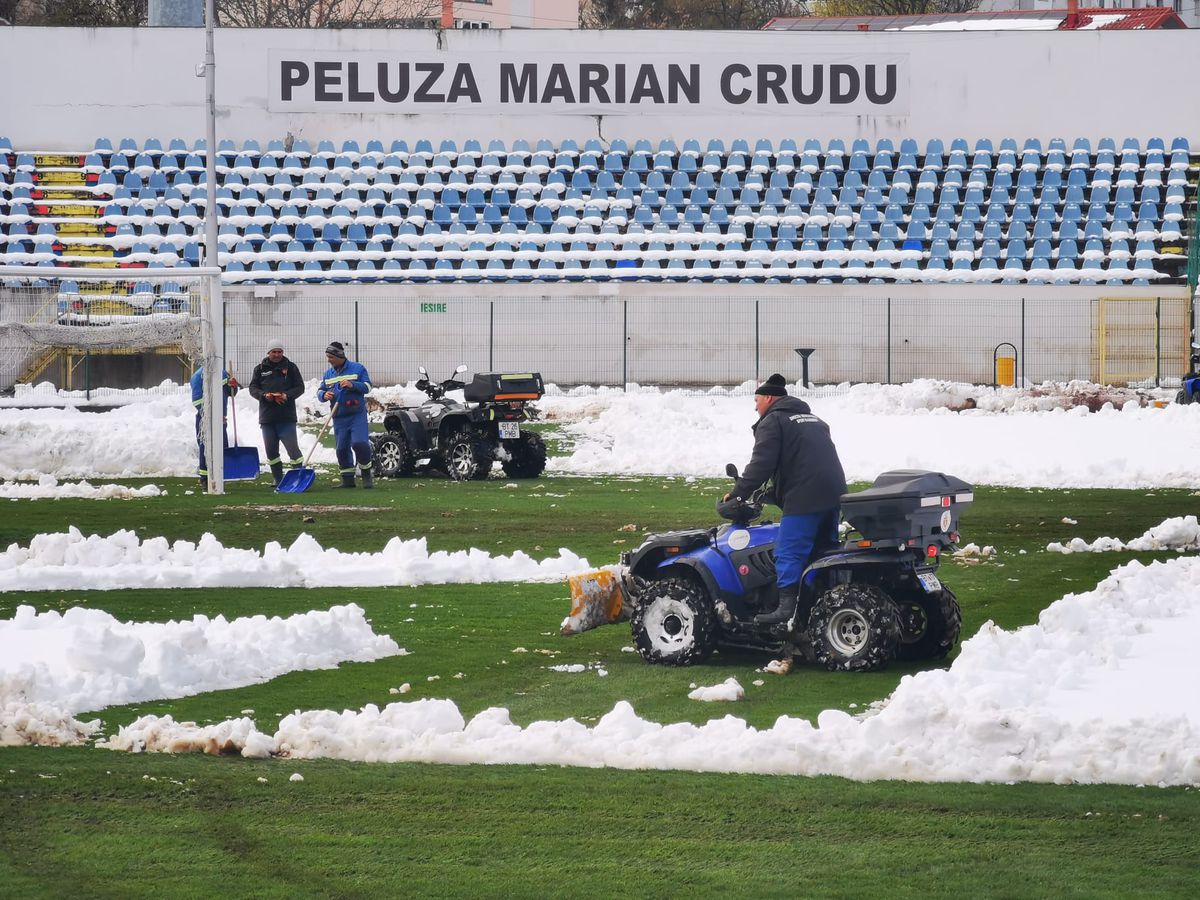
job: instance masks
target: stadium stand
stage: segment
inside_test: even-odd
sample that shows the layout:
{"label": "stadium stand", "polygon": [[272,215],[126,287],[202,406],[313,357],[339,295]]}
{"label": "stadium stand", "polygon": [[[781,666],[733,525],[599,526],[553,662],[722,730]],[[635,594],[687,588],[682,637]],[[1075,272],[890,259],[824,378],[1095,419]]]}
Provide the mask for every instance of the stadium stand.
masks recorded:
{"label": "stadium stand", "polygon": [[[1196,185],[1190,146],[1185,139],[1053,140],[998,140],[913,140],[772,142],[764,139],[661,141],[513,141],[414,141],[330,143],[219,142],[216,160],[221,262],[231,282],[678,281],[848,284],[865,283],[1145,284],[1182,281]],[[90,152],[75,154],[24,153],[0,137],[0,263],[190,268],[203,260],[203,217],[209,201],[205,142],[118,139],[99,138]]]}

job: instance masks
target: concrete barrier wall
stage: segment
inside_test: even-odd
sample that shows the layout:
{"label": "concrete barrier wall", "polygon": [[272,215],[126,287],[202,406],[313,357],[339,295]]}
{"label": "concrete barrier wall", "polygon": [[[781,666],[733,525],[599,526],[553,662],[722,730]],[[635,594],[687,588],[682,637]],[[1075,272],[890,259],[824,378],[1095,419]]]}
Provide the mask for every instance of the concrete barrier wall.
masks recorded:
{"label": "concrete barrier wall", "polygon": [[421,364],[435,377],[447,377],[460,362],[474,371],[541,371],[546,379],[563,385],[640,383],[733,386],[778,371],[798,380],[803,370],[797,348],[812,348],[811,377],[820,383],[905,381],[926,377],[990,384],[996,348],[1008,342],[1017,356],[1017,375],[1027,381],[1086,379],[1120,383],[1178,376],[1186,367],[1187,298],[1184,287],[1100,289],[1079,286],[1008,288],[973,286],[827,286],[803,292],[784,286],[710,286],[675,289],[637,284],[515,287],[293,286],[227,290],[225,352],[235,371],[249,372],[273,337],[283,337],[288,354],[309,378],[325,370],[324,349],[330,340],[341,340],[380,384],[414,380]]}
{"label": "concrete barrier wall", "polygon": [[[480,140],[622,138],[772,139],[937,138],[1116,137],[1185,136],[1200,145],[1200,126],[1190,85],[1200,84],[1200,31],[863,33],[550,31],[294,30],[219,29],[216,34],[218,138],[266,140],[291,135],[309,140],[382,139]],[[204,134],[203,29],[58,29],[0,28],[0,55],[9,76],[0,106],[0,131],[23,149],[78,150],[90,148],[97,136],[194,140]]]}

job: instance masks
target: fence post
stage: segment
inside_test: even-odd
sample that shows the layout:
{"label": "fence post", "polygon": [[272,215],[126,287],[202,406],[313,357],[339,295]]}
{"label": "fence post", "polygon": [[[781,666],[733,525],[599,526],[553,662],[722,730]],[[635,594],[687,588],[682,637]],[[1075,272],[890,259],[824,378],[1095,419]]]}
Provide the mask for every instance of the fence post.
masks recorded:
{"label": "fence post", "polygon": [[494,301],[489,301],[489,367],[489,371],[494,371]]}
{"label": "fence post", "polygon": [[1155,381],[1156,387],[1161,387],[1161,297],[1156,297],[1155,314],[1156,325],[1155,332]]}
{"label": "fence post", "polygon": [[760,380],[760,326],[759,305],[760,301],[756,299],[754,305],[754,331],[755,335],[754,358],[754,378],[756,385]]}
{"label": "fence post", "polygon": [[886,303],[886,383],[892,384],[892,298],[888,297]]}
{"label": "fence post", "polygon": [[354,302],[354,347],[355,359],[361,360],[363,356],[361,346],[359,342],[359,303],[357,299]]}
{"label": "fence post", "polygon": [[1020,341],[1020,360],[1021,382],[1022,388],[1026,383],[1026,372],[1025,368],[1026,352],[1026,298],[1022,297],[1021,302]]}
{"label": "fence post", "polygon": [[628,317],[627,312],[628,300],[622,300],[622,311],[623,315],[622,332],[622,386],[623,390],[627,391],[628,380],[627,367],[628,344],[629,340],[628,329]]}

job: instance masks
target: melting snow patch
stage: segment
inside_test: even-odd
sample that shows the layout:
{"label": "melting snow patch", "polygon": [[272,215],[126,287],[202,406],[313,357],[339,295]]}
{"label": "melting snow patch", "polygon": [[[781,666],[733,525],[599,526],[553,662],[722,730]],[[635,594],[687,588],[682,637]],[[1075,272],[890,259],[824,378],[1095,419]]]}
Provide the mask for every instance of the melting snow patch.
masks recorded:
{"label": "melting snow patch", "polygon": [[344,661],[369,661],[397,654],[399,649],[391,637],[374,634],[361,608],[353,604],[281,618],[260,616],[233,619],[198,615],[189,621],[161,623],[121,622],[103,611],[80,608],[38,614],[32,606],[21,605],[12,619],[0,620],[0,743],[77,743],[96,723],[77,723],[70,714],[146,700],[175,698],[264,682],[290,671],[331,668]]}
{"label": "melting snow patch", "polygon": [[[1090,593],[1065,596],[1043,611],[1038,624],[1008,633],[989,623],[967,642],[950,668],[905,676],[894,693],[859,716],[827,709],[814,722],[785,716],[761,731],[730,715],[697,726],[689,723],[662,725],[639,718],[623,700],[591,727],[573,719],[515,725],[505,709],[491,708],[466,721],[450,700],[424,700],[339,712],[324,710],[298,712],[283,719],[274,738],[261,739],[245,730],[246,747],[257,753],[270,745],[277,756],[391,762],[518,764],[789,774],[831,774],[859,780],[1176,784],[1200,784],[1200,660],[1191,650],[1200,635],[1200,558],[1185,557],[1144,566],[1134,561],[1115,570]],[[166,742],[146,739],[158,726],[148,717],[123,730],[125,743],[148,749]]]}
{"label": "melting snow patch", "polygon": [[379,553],[345,553],[334,548],[325,549],[310,535],[301,533],[287,549],[272,541],[261,551],[226,547],[209,533],[196,542],[181,540],[172,543],[161,537],[142,540],[134,532],[123,530],[107,537],[83,534],[73,526],[65,533],[38,534],[25,549],[14,543],[0,554],[0,590],[89,590],[191,587],[293,587],[406,586],[434,583],[480,583],[502,581],[557,581],[590,568],[588,562],[565,548],[556,556],[537,561],[519,550],[508,556],[494,556],[479,549],[429,552],[425,537],[409,540],[393,537]]}
{"label": "melting snow patch", "polygon": [[720,684],[709,686],[700,686],[688,694],[689,699],[708,702],[729,701],[738,701],[744,699],[744,690],[735,677],[730,677]]}
{"label": "melting snow patch", "polygon": [[1169,518],[1128,543],[1112,537],[1101,537],[1090,543],[1077,536],[1066,543],[1054,542],[1047,545],[1046,551],[1067,554],[1088,552],[1131,551],[1182,551],[1200,549],[1200,526],[1195,516]]}
{"label": "melting snow patch", "polygon": [[0,499],[55,499],[64,498],[104,500],[113,499],[133,499],[163,496],[165,492],[155,485],[149,485],[133,488],[117,484],[93,485],[85,480],[73,483],[69,482],[60,483],[53,475],[41,475],[35,483],[9,482],[0,484]]}

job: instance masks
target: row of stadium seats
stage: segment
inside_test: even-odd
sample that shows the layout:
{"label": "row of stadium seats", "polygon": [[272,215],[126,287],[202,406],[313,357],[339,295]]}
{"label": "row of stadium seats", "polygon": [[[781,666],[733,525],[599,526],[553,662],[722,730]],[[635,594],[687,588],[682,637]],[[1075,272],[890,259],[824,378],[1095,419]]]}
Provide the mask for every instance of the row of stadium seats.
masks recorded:
{"label": "row of stadium seats", "polygon": [[[913,141],[901,141],[899,162],[890,141],[852,143],[848,160],[843,142],[772,145],[735,140],[729,153],[715,140],[702,152],[699,143],[611,146],[515,142],[512,148],[444,142],[435,154],[431,142],[394,143],[387,155],[377,140],[362,154],[354,143],[287,148],[223,142],[218,151],[222,260],[256,281],[266,272],[352,272],[355,279],[399,271],[415,278],[525,270],[521,263],[538,263],[535,276],[584,268],[584,278],[631,268],[647,277],[753,277],[912,280],[911,268],[929,270],[928,280],[990,279],[1003,263],[1005,280],[1112,281],[1171,277],[1156,262],[1176,263],[1183,231],[1191,168],[1187,141],[1124,141],[1118,162],[1115,142],[1105,138],[1094,156],[1087,140],[1076,141],[1068,162],[1065,141],[1026,141],[1019,158],[1015,140],[977,143],[968,169],[966,141],[953,140],[948,155],[941,141],[929,141],[921,158]],[[109,246],[123,264],[160,266],[198,264],[208,190],[205,175],[179,165],[187,147],[124,142],[115,151],[102,139],[83,167],[102,235],[79,237],[78,218],[56,217],[42,187],[52,185],[55,169],[37,170],[35,154],[11,154],[0,143],[0,251],[9,262],[71,261],[75,245]],[[292,156],[296,171],[270,165]],[[399,170],[385,171],[390,156]]]}
{"label": "row of stadium seats", "polygon": [[[793,139],[783,139],[776,150],[771,139],[755,139],[752,151],[749,139],[733,139],[727,152],[723,139],[711,138],[703,150],[698,139],[685,140],[681,149],[673,139],[662,139],[656,146],[645,138],[630,144],[619,137],[605,144],[595,138],[585,141],[581,149],[577,141],[568,138],[556,144],[544,138],[531,147],[529,141],[518,139],[509,146],[499,139],[489,141],[486,152],[479,140],[465,140],[461,152],[453,139],[441,140],[436,152],[430,139],[415,140],[411,152],[407,140],[395,139],[386,151],[382,140],[367,141],[365,154],[356,140],[345,140],[339,151],[331,140],[320,141],[315,151],[305,139],[297,139],[289,145],[278,139],[269,142],[264,152],[256,139],[245,140],[240,148],[229,138],[218,142],[217,154],[228,156],[294,155],[304,157],[332,158],[339,155],[354,156],[391,154],[429,159],[437,155],[479,157],[486,153],[602,154],[615,153],[623,155],[667,153],[678,156],[700,156],[705,154],[814,153],[829,156],[847,156],[846,141],[832,138],[824,147],[818,139],[809,139],[801,146]],[[169,139],[166,149],[157,138],[147,139],[140,147],[133,138],[122,138],[115,149],[108,138],[98,138],[93,148],[96,153],[129,155],[138,153],[179,155],[206,152],[207,142],[199,138],[189,147],[182,138]],[[878,138],[873,149],[867,139],[852,140],[849,155],[885,152],[896,153],[896,142],[889,138]],[[1119,152],[1168,152],[1164,140],[1156,137],[1147,141],[1144,150],[1138,138],[1124,138]],[[999,140],[999,152],[1042,152],[1042,142],[1036,138],[1025,139],[1019,151],[1016,140],[1010,137]],[[935,138],[926,142],[924,156],[947,153],[945,141]],[[909,138],[898,141],[900,155],[920,155],[918,142]],[[1070,152],[1093,153],[1092,142],[1087,138],[1074,139]],[[969,145],[965,138],[957,137],[950,140],[949,153],[968,153]],[[1116,140],[1105,136],[1096,143],[1096,152],[1117,152]],[[1169,151],[1191,153],[1187,138],[1173,138]],[[995,152],[995,143],[984,137],[974,142],[975,151]],[[1067,152],[1065,140],[1056,137],[1047,143],[1047,152]],[[13,146],[8,139],[0,136],[0,154],[13,154]]]}

